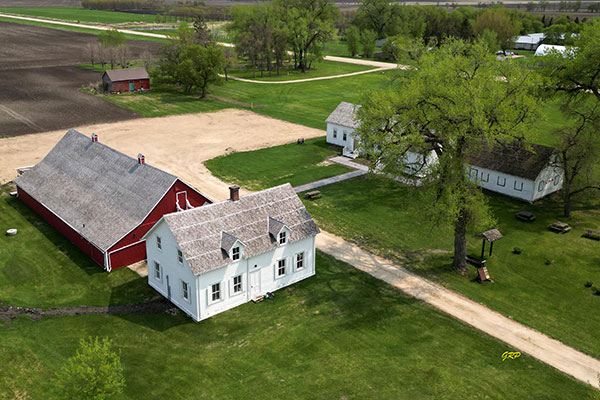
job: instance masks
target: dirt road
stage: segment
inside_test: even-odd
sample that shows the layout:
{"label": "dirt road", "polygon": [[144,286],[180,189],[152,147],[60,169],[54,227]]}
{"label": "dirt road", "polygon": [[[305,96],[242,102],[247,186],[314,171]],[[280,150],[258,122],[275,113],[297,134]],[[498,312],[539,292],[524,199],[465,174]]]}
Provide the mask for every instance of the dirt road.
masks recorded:
{"label": "dirt road", "polygon": [[[246,110],[230,109],[212,113],[189,114],[156,118],[145,118],[106,124],[94,124],[74,128],[87,135],[98,134],[100,141],[133,157],[140,153],[144,154],[148,163],[176,175],[210,197],[226,198],[228,194],[228,187],[209,172],[203,164],[206,160],[235,151],[245,151],[292,142],[299,138],[311,138],[325,135],[324,131],[307,127],[260,115]],[[0,182],[4,183],[16,177],[15,168],[34,164],[40,161],[64,134],[66,130],[47,132],[0,139]]]}

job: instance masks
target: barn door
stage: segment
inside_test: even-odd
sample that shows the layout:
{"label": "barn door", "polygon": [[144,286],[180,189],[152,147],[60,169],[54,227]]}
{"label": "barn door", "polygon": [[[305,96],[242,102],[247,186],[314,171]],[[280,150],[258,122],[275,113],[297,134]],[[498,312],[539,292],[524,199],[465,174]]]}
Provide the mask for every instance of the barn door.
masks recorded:
{"label": "barn door", "polygon": [[129,91],[133,92],[135,90],[135,86],[133,81],[129,81]]}
{"label": "barn door", "polygon": [[181,192],[177,192],[176,194],[176,198],[178,210],[186,210],[187,208],[187,194],[186,190]]}

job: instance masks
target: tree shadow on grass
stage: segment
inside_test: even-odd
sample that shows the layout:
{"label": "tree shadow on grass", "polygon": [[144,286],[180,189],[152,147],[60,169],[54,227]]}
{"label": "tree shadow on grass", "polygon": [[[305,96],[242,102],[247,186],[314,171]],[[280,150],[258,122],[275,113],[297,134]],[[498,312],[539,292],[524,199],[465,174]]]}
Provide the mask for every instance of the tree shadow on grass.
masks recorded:
{"label": "tree shadow on grass", "polygon": [[4,200],[30,224],[34,227],[47,239],[63,254],[70,259],[73,263],[79,267],[88,275],[96,275],[104,272],[104,268],[94,261],[86,254],[76,246],[45,220],[17,198],[8,198]]}

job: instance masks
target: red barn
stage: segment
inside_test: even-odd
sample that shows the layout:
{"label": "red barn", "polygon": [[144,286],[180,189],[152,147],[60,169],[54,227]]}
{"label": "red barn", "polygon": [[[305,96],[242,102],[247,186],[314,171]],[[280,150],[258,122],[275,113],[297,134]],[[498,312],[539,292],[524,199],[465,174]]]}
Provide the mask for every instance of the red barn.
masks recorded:
{"label": "red barn", "polygon": [[15,180],[19,198],[40,215],[73,243],[108,271],[146,259],[146,247],[142,236],[165,214],[201,206],[212,201],[173,175],[146,164],[144,156],[140,154],[137,159],[125,155],[99,142],[97,135],[87,137],[71,128],[43,160]]}
{"label": "red barn", "polygon": [[150,78],[145,68],[141,68],[130,68],[105,71],[102,77],[102,81],[107,85],[107,90],[112,93],[115,92],[131,92],[141,90],[150,90]]}

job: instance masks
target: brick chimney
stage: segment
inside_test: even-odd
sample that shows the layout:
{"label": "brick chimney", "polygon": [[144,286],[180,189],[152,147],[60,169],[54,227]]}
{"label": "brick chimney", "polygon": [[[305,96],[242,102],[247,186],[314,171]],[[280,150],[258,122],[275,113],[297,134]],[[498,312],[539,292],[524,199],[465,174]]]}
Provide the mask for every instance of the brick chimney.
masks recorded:
{"label": "brick chimney", "polygon": [[145,164],[145,156],[143,154],[139,153],[138,156],[138,164]]}
{"label": "brick chimney", "polygon": [[94,133],[92,133],[91,138],[92,142],[98,142],[98,135]]}
{"label": "brick chimney", "polygon": [[230,200],[233,201],[238,201],[239,199],[239,186],[235,185],[229,187],[230,193]]}

